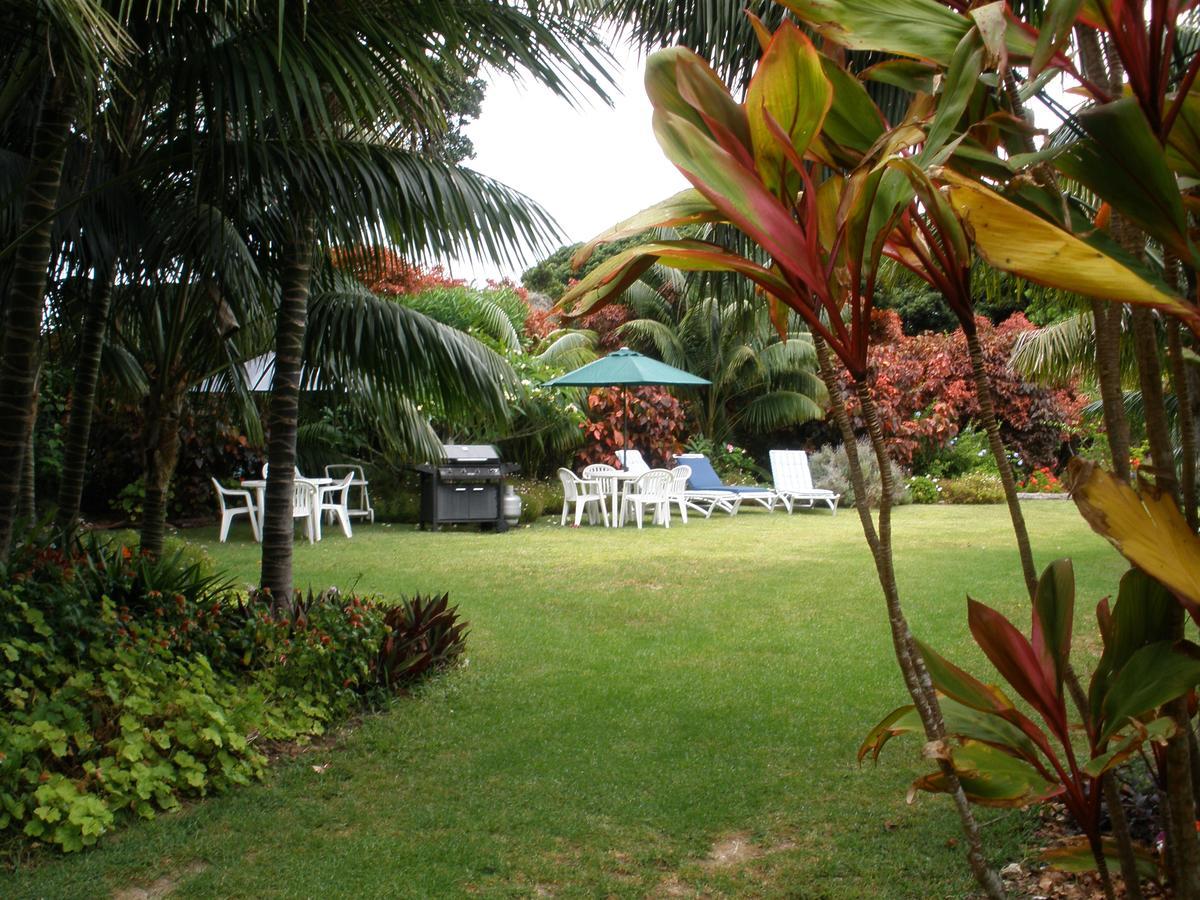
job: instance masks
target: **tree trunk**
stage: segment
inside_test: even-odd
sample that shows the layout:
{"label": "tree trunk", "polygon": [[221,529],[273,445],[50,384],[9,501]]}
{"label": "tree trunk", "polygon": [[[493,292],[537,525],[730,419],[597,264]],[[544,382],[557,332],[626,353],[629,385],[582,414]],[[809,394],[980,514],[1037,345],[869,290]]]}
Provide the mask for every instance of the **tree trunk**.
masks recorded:
{"label": "tree trunk", "polygon": [[1166,324],[1172,388],[1177,400],[1177,412],[1181,442],[1180,478],[1184,512],[1188,522],[1194,531],[1197,527],[1196,458],[1197,447],[1189,381],[1186,370],[1187,364],[1184,358],[1179,320],[1172,317],[1168,319]]}
{"label": "tree trunk", "polygon": [[1137,860],[1122,802],[1119,785],[1115,772],[1109,772],[1102,776],[1104,796],[1109,813],[1112,831],[1118,847],[1121,871],[1127,900],[1141,900],[1140,877],[1137,867]]}
{"label": "tree trunk", "polygon": [[40,334],[51,253],[51,229],[58,198],[71,117],[61,82],[56,81],[45,103],[33,138],[32,161],[23,201],[19,227],[21,236],[16,249],[10,278],[0,357],[0,560],[8,558],[19,493],[20,463],[31,431]]}
{"label": "tree trunk", "polygon": [[[36,468],[35,445],[35,428],[31,428],[28,435],[25,449],[22,455],[20,489],[18,501],[17,518],[24,521],[27,527],[34,522],[37,516],[36,503]],[[37,417],[38,398],[35,389],[35,393],[32,416],[35,422]]]}
{"label": "tree trunk", "polygon": [[76,360],[76,368],[64,449],[64,460],[58,496],[57,526],[64,531],[73,531],[78,524],[96,392],[115,275],[115,271],[111,270],[105,274],[98,275],[84,321],[79,355]]}
{"label": "tree trunk", "polygon": [[974,327],[969,328],[963,327],[963,331],[966,339],[974,377],[976,395],[984,428],[988,436],[991,452],[998,467],[1015,536],[1023,574],[1029,595],[1032,599],[1036,594],[1038,579],[1027,529],[1019,503],[1013,471],[1001,436],[990,384],[978,335]]}
{"label": "tree trunk", "polygon": [[1129,423],[1125,412],[1120,360],[1121,352],[1123,306],[1108,301],[1092,300],[1091,305],[1094,323],[1096,372],[1101,396],[1105,429],[1111,454],[1112,470],[1118,477],[1127,482],[1131,479],[1130,459],[1131,443]]}
{"label": "tree trunk", "polygon": [[183,401],[183,391],[174,385],[155,385],[144,402],[144,434],[143,438],[144,460],[144,499],[140,538],[140,549],[154,557],[161,555],[165,538],[166,517],[170,484],[177,464],[180,444],[180,419]]}
{"label": "tree trunk", "polygon": [[[945,738],[944,724],[932,684],[916,646],[901,607],[893,567],[890,538],[890,513],[892,482],[889,458],[883,446],[876,410],[864,383],[855,382],[881,472],[882,490],[879,527],[873,523],[855,437],[845,407],[840,385],[828,346],[818,337],[814,336],[822,378],[826,385],[834,414],[845,445],[852,482],[855,488],[855,504],[874,558],[879,579],[884,591],[895,652],[906,686],[923,723],[928,741],[939,741]],[[997,875],[988,867],[978,826],[968,801],[950,764],[942,759],[939,765],[948,782],[967,843],[968,864],[978,883],[990,898],[1004,898],[1003,887]]]}
{"label": "tree trunk", "polygon": [[[1168,741],[1165,752],[1167,787],[1166,832],[1171,845],[1176,896],[1184,900],[1200,899],[1200,845],[1195,828],[1196,812],[1193,789],[1193,775],[1186,731],[1191,727],[1186,698],[1169,703],[1165,708],[1180,728],[1180,733]],[[1157,339],[1152,314],[1147,309],[1133,309],[1133,331],[1143,405],[1156,485],[1169,493],[1179,502],[1179,485],[1175,475],[1173,447],[1170,438],[1164,401]],[[1176,638],[1184,636],[1184,612],[1177,606],[1174,611]]]}
{"label": "tree trunk", "polygon": [[305,211],[299,218],[295,233],[283,250],[281,289],[281,300],[277,316],[275,362],[268,421],[268,456],[269,472],[267,480],[262,546],[261,585],[276,598],[289,598],[293,591],[293,542],[294,538],[293,491],[300,379],[305,334],[314,238],[314,220],[311,212]]}

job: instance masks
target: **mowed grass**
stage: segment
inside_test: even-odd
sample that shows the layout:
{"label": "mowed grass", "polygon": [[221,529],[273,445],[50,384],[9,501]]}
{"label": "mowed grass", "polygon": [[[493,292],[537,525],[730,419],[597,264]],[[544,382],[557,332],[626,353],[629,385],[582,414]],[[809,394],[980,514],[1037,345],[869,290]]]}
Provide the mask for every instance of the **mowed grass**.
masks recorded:
{"label": "mowed grass", "polygon": [[[921,767],[918,740],[894,743],[879,766],[857,766],[854,752],[867,729],[906,697],[893,659],[883,602],[855,514],[752,512],[639,532],[540,525],[503,534],[421,533],[409,527],[366,526],[296,550],[297,584],[351,587],[382,596],[448,590],[471,623],[467,664],[340,735],[334,743],[273,766],[265,782],[123,830],[84,855],[40,858],[35,866],[0,875],[0,896],[93,897],[140,886],[196,897],[688,896],[821,897],[953,897],[973,891],[949,801],[926,796],[906,806],[904,789]],[[902,507],[895,520],[898,575],[914,632],[979,673],[987,672],[968,637],[964,599],[968,591],[1027,624],[1028,615],[1006,510],[996,507]],[[1070,503],[1025,504],[1039,566],[1064,555],[1075,558],[1083,631],[1095,600],[1113,590],[1124,567],[1115,552],[1088,530]],[[1020,858],[1028,820],[1023,814],[981,809],[990,851],[997,863]],[[257,547],[250,543],[217,544],[212,528],[188,534],[247,583],[257,576]]]}

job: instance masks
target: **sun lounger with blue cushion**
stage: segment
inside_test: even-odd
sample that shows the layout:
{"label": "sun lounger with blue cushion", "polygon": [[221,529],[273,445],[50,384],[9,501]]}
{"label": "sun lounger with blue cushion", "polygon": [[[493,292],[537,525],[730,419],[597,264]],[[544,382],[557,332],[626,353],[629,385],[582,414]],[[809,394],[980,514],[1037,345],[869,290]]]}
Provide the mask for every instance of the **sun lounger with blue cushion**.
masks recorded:
{"label": "sun lounger with blue cushion", "polygon": [[675,457],[678,461],[691,467],[692,472],[684,498],[687,505],[709,517],[716,508],[734,515],[738,512],[743,501],[747,500],[759,503],[772,513],[778,497],[773,490],[757,486],[725,485],[706,456],[702,454],[683,454]]}

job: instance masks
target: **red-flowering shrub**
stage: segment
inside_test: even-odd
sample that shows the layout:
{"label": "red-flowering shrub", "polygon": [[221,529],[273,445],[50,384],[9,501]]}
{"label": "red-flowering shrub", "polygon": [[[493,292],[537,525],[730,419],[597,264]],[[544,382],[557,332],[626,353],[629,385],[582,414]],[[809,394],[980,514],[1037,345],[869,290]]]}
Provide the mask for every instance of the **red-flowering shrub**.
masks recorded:
{"label": "red-flowering shrub", "polygon": [[[638,387],[629,390],[627,430],[630,448],[639,450],[649,465],[671,467],[673,455],[682,451],[686,414],[679,401],[664,388],[652,387]],[[616,451],[623,448],[623,429],[625,404],[623,391],[619,389],[599,389],[591,392],[587,399],[589,421],[580,426],[585,430],[585,446],[577,455],[577,464],[603,463],[618,465]]]}
{"label": "red-flowering shrub", "polygon": [[[943,446],[980,413],[965,339],[961,332],[904,336],[899,316],[892,310],[876,310],[872,315],[872,334],[874,341],[869,360],[873,373],[871,392],[877,406],[883,431],[895,460],[908,466],[919,449]],[[1074,389],[1052,389],[1025,382],[1008,364],[1016,336],[1035,327],[1019,312],[997,326],[981,316],[976,322],[1004,442],[1030,466],[1052,466],[1069,429],[1078,423],[1084,401]],[[848,406],[858,429],[864,429],[857,398],[848,394]]]}
{"label": "red-flowering shrub", "polygon": [[378,255],[369,260],[348,251],[335,251],[331,260],[335,266],[354,275],[374,294],[407,295],[416,294],[433,287],[464,286],[466,281],[449,277],[442,266],[425,267],[410,263],[391,251],[379,251]]}
{"label": "red-flowering shrub", "polygon": [[1063,493],[1068,490],[1061,480],[1047,467],[1039,467],[1030,473],[1028,477],[1017,486],[1019,491],[1030,493]]}

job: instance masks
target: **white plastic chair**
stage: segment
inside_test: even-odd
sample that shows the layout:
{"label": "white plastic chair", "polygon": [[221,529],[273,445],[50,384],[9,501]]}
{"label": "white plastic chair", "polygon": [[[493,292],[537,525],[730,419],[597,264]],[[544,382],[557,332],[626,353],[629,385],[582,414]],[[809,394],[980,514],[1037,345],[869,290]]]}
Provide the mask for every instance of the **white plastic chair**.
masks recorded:
{"label": "white plastic chair", "polygon": [[811,509],[817,501],[827,505],[835,516],[841,495],[826,489],[816,488],[813,483],[807,455],[804,451],[785,450],[770,450],[770,460],[775,491],[790,515],[795,506]]}
{"label": "white plastic chair", "polygon": [[687,483],[693,471],[689,465],[683,464],[670,470],[673,477],[673,481],[671,489],[671,502],[676,503],[683,524],[687,524]]}
{"label": "white plastic chair", "polygon": [[345,538],[351,538],[352,534],[348,504],[350,487],[354,479],[354,473],[350,472],[341,480],[332,485],[321,486],[317,488],[317,513],[315,527],[317,540],[321,539],[321,522],[323,514],[331,524],[335,518],[340,522]]}
{"label": "white plastic chair", "polygon": [[611,466],[603,463],[594,463],[585,467],[582,472],[583,481],[591,482],[596,485],[596,492],[603,496],[607,505],[608,498],[612,497],[612,507],[611,511],[612,523],[616,523],[619,513],[619,499],[617,495],[617,481],[614,477],[617,470]]}
{"label": "white plastic chair", "polygon": [[310,481],[296,480],[293,486],[293,520],[302,518],[306,519],[306,536],[311,544],[319,539],[319,535],[316,512],[316,488]]}
{"label": "white plastic chair", "polygon": [[619,450],[615,452],[625,470],[633,474],[643,474],[650,471],[650,466],[645,462],[639,450],[633,449],[628,450]]}
{"label": "white plastic chair", "polygon": [[[258,513],[251,493],[246,490],[225,488],[216,479],[212,477],[211,482],[216,490],[222,519],[220,534],[220,542],[226,542],[231,523],[234,517],[244,513],[248,515],[253,535],[256,541],[261,542],[261,535],[259,530]],[[235,506],[226,504],[226,498],[242,500],[245,505]]]}
{"label": "white plastic chair", "polygon": [[362,466],[357,464],[331,464],[324,467],[325,476],[336,480],[341,477],[341,472],[348,471],[352,473],[354,477],[351,483],[351,487],[360,489],[350,493],[350,499],[357,498],[357,503],[353,505],[348,505],[348,514],[352,517],[363,517],[373,524],[375,517],[375,513],[370,501],[368,489],[368,483]]}
{"label": "white plastic chair", "polygon": [[653,469],[639,476],[622,498],[620,524],[624,524],[628,511],[632,508],[637,527],[642,528],[644,511],[647,506],[652,507],[654,512],[653,523],[670,527],[670,506],[675,475],[664,469]]}
{"label": "white plastic chair", "polygon": [[[563,487],[564,499],[560,525],[566,526],[569,504],[575,503],[574,522],[576,527],[580,526],[585,508],[589,511],[590,516],[595,514],[592,506],[599,507],[605,526],[607,526],[609,521],[605,495],[601,493],[587,491],[587,484],[567,468],[559,468],[558,474]],[[594,522],[593,518],[588,520]]]}
{"label": "white plastic chair", "polygon": [[[268,478],[269,468],[269,463],[264,463],[261,470],[262,478]],[[298,466],[294,466],[294,478],[303,478]]]}

